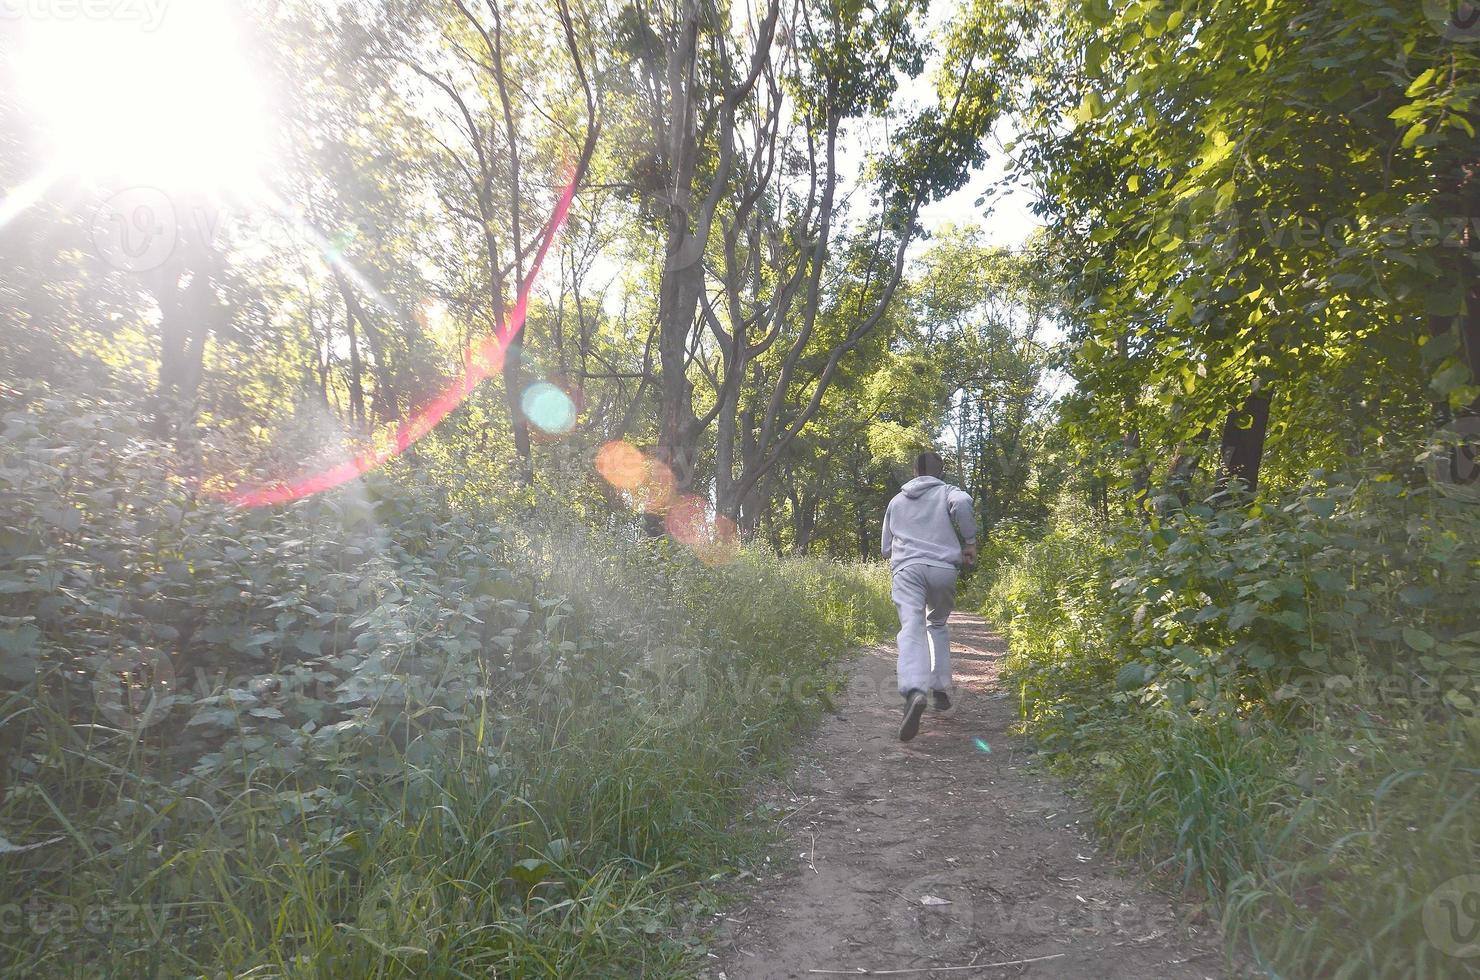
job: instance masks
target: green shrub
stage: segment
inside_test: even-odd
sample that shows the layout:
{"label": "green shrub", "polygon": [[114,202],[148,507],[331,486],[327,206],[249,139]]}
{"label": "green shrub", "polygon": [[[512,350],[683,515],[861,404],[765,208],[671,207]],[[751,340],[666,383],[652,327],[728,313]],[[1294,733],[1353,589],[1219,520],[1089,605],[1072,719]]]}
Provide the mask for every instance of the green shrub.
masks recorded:
{"label": "green shrub", "polygon": [[1024,723],[1065,769],[1079,775],[1104,830],[1124,852],[1156,864],[1221,906],[1231,940],[1247,946],[1261,964],[1283,975],[1451,976],[1466,964],[1445,954],[1424,927],[1424,907],[1444,881],[1475,868],[1480,852],[1480,720],[1477,715],[1474,597],[1480,584],[1480,513],[1454,501],[1391,483],[1317,474],[1311,489],[1248,510],[1195,507],[1132,527],[1097,529],[1081,515],[1022,548],[1015,563],[996,577],[983,609],[1009,633],[1008,677],[1021,697]]}

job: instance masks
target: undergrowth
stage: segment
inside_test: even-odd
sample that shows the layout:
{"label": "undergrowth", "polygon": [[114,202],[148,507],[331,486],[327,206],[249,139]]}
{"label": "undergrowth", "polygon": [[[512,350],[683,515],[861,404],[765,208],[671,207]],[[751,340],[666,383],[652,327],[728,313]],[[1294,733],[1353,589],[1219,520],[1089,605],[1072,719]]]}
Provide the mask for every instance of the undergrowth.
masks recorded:
{"label": "undergrowth", "polygon": [[1062,769],[1078,776],[1103,831],[1122,853],[1153,865],[1221,910],[1229,944],[1273,976],[1450,977],[1480,974],[1479,910],[1480,839],[1480,721],[1477,717],[1475,596],[1480,585],[1480,517],[1470,505],[1388,483],[1320,473],[1311,487],[1277,502],[1216,510],[1195,506],[1122,529],[1101,527],[1086,513],[1063,513],[1042,540],[1006,539],[987,577],[983,611],[1009,634],[1008,680],[1020,700],[1024,724]]}
{"label": "undergrowth", "polygon": [[685,923],[716,904],[705,883],[733,867],[743,840],[733,828],[749,789],[840,682],[834,669],[850,646],[879,634],[893,612],[881,572],[815,560],[780,560],[746,550],[715,566],[670,543],[583,528],[568,516],[541,511],[520,519],[454,498],[404,465],[348,489],[285,506],[245,511],[211,500],[159,464],[172,455],[127,421],[43,397],[3,417],[8,453],[0,472],[0,639],[6,658],[0,712],[5,782],[0,814],[0,973],[21,976],[682,976],[703,959]]}

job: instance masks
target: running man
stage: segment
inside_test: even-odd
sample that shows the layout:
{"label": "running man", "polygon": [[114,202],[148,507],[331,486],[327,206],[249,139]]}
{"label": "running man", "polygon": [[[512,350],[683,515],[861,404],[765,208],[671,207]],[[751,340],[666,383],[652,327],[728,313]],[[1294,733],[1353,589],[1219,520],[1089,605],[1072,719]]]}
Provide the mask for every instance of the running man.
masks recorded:
{"label": "running man", "polygon": [[943,461],[937,453],[927,450],[915,459],[915,478],[904,485],[885,510],[881,551],[891,562],[892,596],[899,613],[897,681],[906,703],[898,739],[908,741],[917,735],[929,692],[933,707],[940,712],[950,710],[951,671],[947,620],[953,606],[958,573],[963,564],[974,565],[977,558],[976,527],[971,496],[942,480]]}

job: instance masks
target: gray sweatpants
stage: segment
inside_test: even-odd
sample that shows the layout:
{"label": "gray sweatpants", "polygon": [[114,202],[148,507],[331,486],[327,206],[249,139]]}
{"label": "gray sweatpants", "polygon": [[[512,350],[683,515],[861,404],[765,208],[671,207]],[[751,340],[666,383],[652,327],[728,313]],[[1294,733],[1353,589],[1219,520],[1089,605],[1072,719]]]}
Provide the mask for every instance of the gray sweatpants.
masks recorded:
{"label": "gray sweatpants", "polygon": [[898,654],[897,675],[900,694],[907,694],[911,689],[947,691],[951,686],[948,617],[953,607],[958,570],[913,563],[893,574],[892,596],[898,610],[901,626],[898,636]]}

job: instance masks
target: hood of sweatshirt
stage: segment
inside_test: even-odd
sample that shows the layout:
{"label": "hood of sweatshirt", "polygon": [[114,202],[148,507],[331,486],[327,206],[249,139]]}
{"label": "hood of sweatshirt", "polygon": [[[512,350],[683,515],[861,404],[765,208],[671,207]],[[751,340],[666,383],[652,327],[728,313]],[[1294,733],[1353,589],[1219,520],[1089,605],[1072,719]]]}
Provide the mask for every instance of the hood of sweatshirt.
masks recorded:
{"label": "hood of sweatshirt", "polygon": [[901,491],[905,496],[911,499],[917,499],[930,489],[944,485],[941,479],[930,476],[918,476],[902,486]]}

